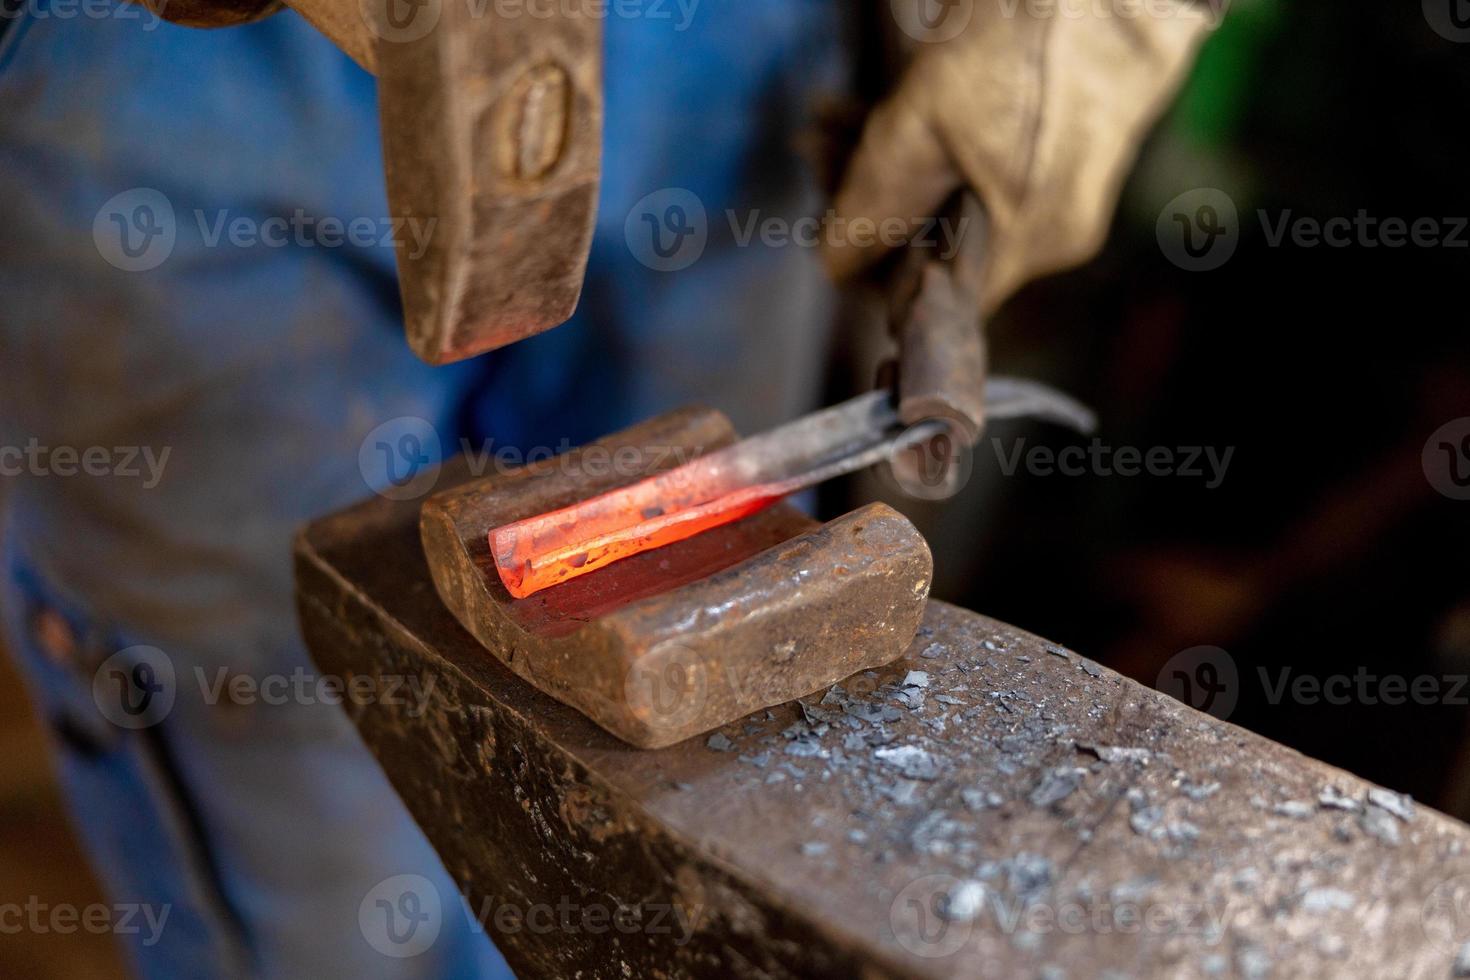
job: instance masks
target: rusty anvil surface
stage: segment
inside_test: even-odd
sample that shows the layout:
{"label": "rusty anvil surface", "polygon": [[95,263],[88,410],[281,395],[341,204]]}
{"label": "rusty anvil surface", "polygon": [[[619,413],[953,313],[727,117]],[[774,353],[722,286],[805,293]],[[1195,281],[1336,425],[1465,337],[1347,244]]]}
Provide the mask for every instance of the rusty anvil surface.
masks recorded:
{"label": "rusty anvil surface", "polygon": [[[476,642],[437,600],[420,548],[416,504],[376,500],[312,524],[297,539],[298,604],[305,639],[322,670],[343,676],[416,674],[432,685],[429,704],[349,705],[361,734],[520,977],[732,976],[741,977],[1449,977],[1467,925],[1456,913],[1470,876],[1470,828],[1263,738],[1211,718],[1018,629],[936,601],[905,658],[799,702],[758,712],[718,733],[654,752],[632,749],[517,677]],[[494,912],[536,903],[640,912],[638,932],[599,927],[501,929]]]}

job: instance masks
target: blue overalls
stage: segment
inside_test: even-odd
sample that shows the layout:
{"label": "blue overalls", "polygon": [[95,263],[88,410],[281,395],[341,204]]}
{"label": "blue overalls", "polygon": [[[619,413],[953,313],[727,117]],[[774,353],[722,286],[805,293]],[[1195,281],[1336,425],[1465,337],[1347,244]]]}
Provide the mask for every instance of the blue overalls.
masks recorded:
{"label": "blue overalls", "polygon": [[[686,19],[676,3],[608,4],[606,163],[600,216],[583,305],[572,324],[475,362],[435,369],[417,362],[404,344],[386,217],[373,80],[291,12],[242,28],[199,32],[162,23],[139,7],[77,0],[26,0],[0,22],[0,446],[5,638],[52,733],[75,823],[114,902],[146,905],[162,928],[118,932],[139,971],[151,977],[211,975],[469,977],[507,972],[344,714],[321,695],[295,629],[289,551],[293,530],[310,518],[400,484],[371,434],[427,426],[448,454],[462,444],[558,449],[692,400],[727,409],[742,427],[764,427],[811,408],[820,390],[833,296],[812,250],[737,234],[751,219],[819,214],[822,203],[794,148],[815,99],[846,84],[840,5],[834,0],[701,0]],[[707,243],[698,261],[675,273],[650,267],[633,206],[668,189],[692,192],[706,209]]]}

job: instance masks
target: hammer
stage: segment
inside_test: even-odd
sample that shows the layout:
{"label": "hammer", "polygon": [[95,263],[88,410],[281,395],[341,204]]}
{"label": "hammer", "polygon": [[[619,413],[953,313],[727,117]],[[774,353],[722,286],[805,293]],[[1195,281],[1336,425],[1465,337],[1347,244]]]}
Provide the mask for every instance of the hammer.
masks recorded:
{"label": "hammer", "polygon": [[[602,117],[602,22],[597,16],[555,4],[533,16],[524,4],[502,10],[495,0],[286,0],[293,9],[379,80],[379,107],[390,219],[434,223],[429,245],[418,255],[403,241],[395,247],[408,341],[419,357],[432,364],[450,363],[501,347],[561,324],[573,314],[580,296],[595,222],[600,172]],[[216,27],[247,23],[278,12],[281,0],[143,0],[159,17],[189,26]]]}

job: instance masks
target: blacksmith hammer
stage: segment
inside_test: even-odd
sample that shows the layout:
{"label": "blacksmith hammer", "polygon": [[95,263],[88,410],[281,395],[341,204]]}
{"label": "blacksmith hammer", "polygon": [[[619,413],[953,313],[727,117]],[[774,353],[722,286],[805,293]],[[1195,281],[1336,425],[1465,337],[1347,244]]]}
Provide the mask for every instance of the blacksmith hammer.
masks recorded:
{"label": "blacksmith hammer", "polygon": [[[287,0],[291,7],[379,80],[379,103],[390,218],[435,222],[427,248],[415,257],[412,246],[399,242],[396,252],[408,343],[421,358],[436,365],[465,359],[558,326],[572,315],[581,292],[597,209],[602,123],[602,19],[556,4],[532,16],[523,8],[511,13],[486,0]],[[278,12],[281,0],[143,0],[160,17],[190,26],[213,27],[246,23]]]}

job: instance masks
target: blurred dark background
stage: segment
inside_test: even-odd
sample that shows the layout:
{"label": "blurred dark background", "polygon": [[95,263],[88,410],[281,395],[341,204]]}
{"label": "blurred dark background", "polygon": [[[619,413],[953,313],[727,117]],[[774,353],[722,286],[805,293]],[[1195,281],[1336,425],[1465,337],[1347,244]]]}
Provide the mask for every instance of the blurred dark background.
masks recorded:
{"label": "blurred dark background", "polygon": [[[1347,8],[1321,0],[1238,0],[1205,51],[1184,95],[1151,139],[1129,183],[1105,253],[1084,270],[1034,285],[990,325],[993,370],[1051,381],[1097,409],[1107,447],[1208,447],[1233,454],[1218,488],[1188,476],[1005,475],[998,457],[1024,448],[1087,446],[1089,439],[1044,426],[995,425],[974,456],[974,473],[959,502],[924,506],[891,494],[888,499],[920,521],[936,551],[937,595],[1072,646],[1151,686],[1177,653],[1208,644],[1216,685],[1234,685],[1235,706],[1215,705],[1229,720],[1470,819],[1470,564],[1470,504],[1435,490],[1423,454],[1436,430],[1470,415],[1470,353],[1459,291],[1470,269],[1463,107],[1470,101],[1470,30],[1456,43],[1434,31],[1434,5]],[[1238,210],[1239,246],[1223,266],[1188,272],[1170,260],[1158,220],[1175,197],[1202,187],[1224,192]],[[1433,219],[1443,245],[1387,247],[1373,230],[1349,247],[1272,245],[1271,234],[1283,218]],[[1346,699],[1273,698],[1282,677],[1352,678]],[[1388,674],[1438,693],[1396,705],[1381,703]]]}

